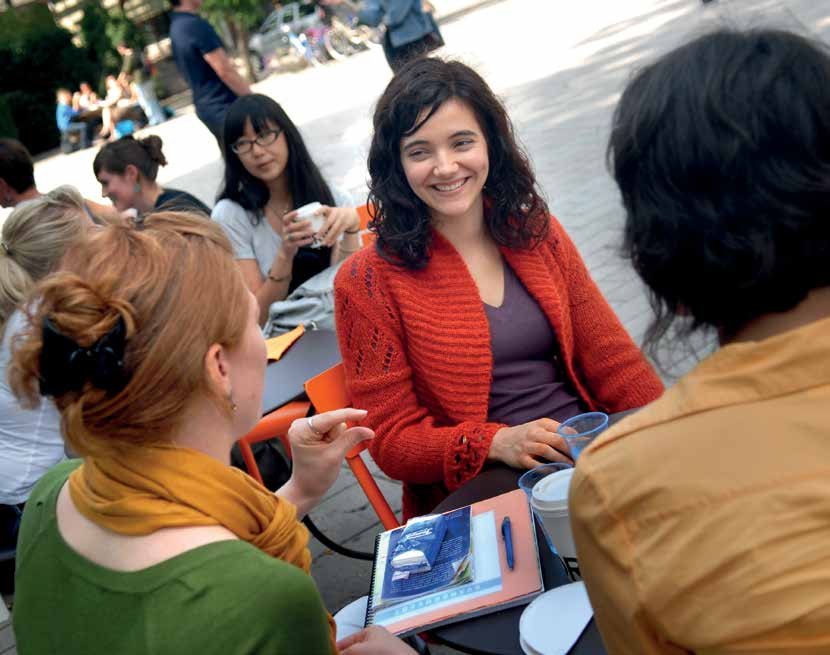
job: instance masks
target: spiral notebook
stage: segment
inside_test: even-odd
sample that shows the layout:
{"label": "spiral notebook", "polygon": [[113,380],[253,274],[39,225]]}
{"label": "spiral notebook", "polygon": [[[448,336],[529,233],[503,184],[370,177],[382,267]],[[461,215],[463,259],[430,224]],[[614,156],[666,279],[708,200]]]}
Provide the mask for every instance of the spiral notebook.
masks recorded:
{"label": "spiral notebook", "polygon": [[[365,625],[382,625],[400,637],[503,609],[528,603],[544,590],[536,540],[536,534],[525,493],[518,489],[471,505],[473,576],[469,582],[393,604],[382,605],[380,601],[387,565],[391,534],[404,528],[380,533],[375,539],[375,552]],[[504,516],[510,516],[514,556],[514,570],[509,569],[499,527]]]}

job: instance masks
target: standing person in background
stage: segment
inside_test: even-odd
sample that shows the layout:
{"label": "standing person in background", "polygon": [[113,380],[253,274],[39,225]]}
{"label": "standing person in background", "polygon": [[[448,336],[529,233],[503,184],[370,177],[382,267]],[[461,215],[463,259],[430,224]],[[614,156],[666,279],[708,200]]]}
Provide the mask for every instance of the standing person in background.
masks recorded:
{"label": "standing person in background", "polygon": [[179,70],[191,87],[197,115],[213,134],[222,150],[222,134],[226,110],[238,96],[251,94],[250,85],[236,70],[228,57],[223,44],[211,25],[198,15],[203,0],[170,0],[174,9],[170,14],[170,35],[174,57]]}
{"label": "standing person in background", "polygon": [[431,13],[424,13],[421,0],[365,0],[358,15],[360,22],[373,27],[383,24],[385,28],[383,45],[385,55],[391,69],[396,72],[408,61],[444,45],[440,31]]}
{"label": "standing person in background", "polygon": [[121,84],[129,87],[135,95],[151,126],[157,125],[165,121],[165,114],[159,103],[155,93],[153,81],[141,51],[130,48],[123,42],[116,47],[123,60],[122,67],[118,79]]}

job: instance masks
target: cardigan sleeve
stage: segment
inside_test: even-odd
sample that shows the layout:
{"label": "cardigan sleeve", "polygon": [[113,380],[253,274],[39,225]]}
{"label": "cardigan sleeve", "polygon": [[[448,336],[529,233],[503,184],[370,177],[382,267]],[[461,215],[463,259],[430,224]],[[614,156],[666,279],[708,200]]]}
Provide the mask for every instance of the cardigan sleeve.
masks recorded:
{"label": "cardigan sleeve", "polygon": [[369,411],[364,423],[377,433],[369,447],[370,453],[384,472],[391,477],[409,484],[443,484],[451,492],[477,475],[486,461],[494,434],[505,425],[468,421],[446,426],[420,402],[415,390],[415,379],[406,355],[404,329],[394,306],[383,287],[382,276],[374,274],[364,251],[352,257],[338,272],[335,282],[335,313],[337,330],[349,393],[354,407]]}
{"label": "cardigan sleeve", "polygon": [[559,223],[552,218],[554,256],[563,267],[567,285],[573,338],[574,372],[603,411],[613,413],[643,406],[658,398],[664,390],[663,384],[639,348],[635,344],[591,277],[577,249]]}

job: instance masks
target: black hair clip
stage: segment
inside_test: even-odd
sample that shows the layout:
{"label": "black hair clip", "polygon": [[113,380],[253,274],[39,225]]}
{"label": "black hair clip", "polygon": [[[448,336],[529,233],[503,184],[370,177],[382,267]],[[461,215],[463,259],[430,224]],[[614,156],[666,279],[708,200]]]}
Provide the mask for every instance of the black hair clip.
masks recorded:
{"label": "black hair clip", "polygon": [[80,391],[86,382],[113,395],[121,391],[126,385],[128,377],[124,369],[123,357],[126,345],[126,326],[121,316],[112,329],[88,348],[80,346],[72,339],[61,333],[48,318],[44,316],[43,323],[42,347],[40,357],[40,393],[44,396],[60,396],[71,391]]}
{"label": "black hair clip", "polygon": [[133,227],[135,230],[140,231],[144,229],[145,225],[145,217],[142,213],[138,213],[130,219]]}

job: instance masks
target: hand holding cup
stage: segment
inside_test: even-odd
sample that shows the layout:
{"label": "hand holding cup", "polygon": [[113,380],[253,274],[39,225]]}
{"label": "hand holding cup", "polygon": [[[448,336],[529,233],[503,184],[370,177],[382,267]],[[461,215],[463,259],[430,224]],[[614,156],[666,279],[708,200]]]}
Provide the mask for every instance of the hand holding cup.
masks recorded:
{"label": "hand holding cup", "polygon": [[514,468],[530,469],[550,461],[573,463],[562,436],[556,433],[560,424],[551,419],[543,418],[516,426],[502,428],[494,435],[488,455],[488,459],[500,461]]}
{"label": "hand holding cup", "polygon": [[303,218],[299,213],[303,208],[299,210],[294,210],[286,213],[283,217],[283,238],[281,246],[282,250],[293,259],[300,247],[312,246],[314,242],[315,229],[312,221],[307,218]]}

